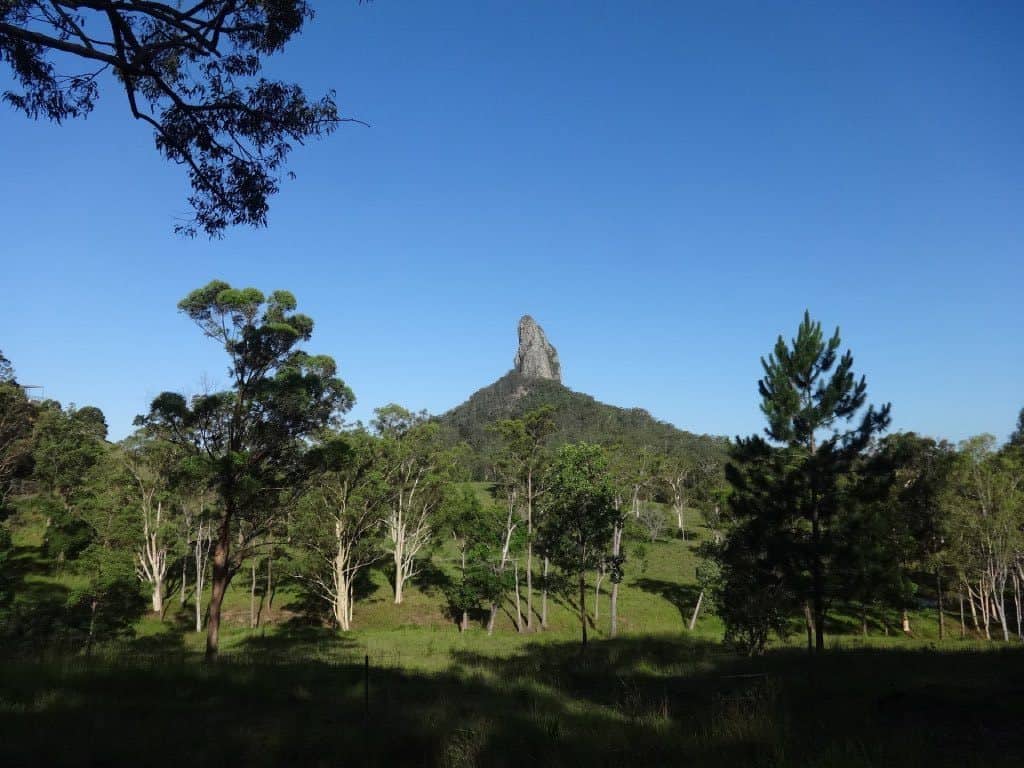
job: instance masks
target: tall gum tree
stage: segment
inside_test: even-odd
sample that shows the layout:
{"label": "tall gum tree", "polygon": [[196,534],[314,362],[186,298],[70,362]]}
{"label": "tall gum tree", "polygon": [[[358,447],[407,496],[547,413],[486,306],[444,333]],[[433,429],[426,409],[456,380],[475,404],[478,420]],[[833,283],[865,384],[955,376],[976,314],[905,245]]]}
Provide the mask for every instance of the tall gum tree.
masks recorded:
{"label": "tall gum tree", "polygon": [[183,298],[178,308],[196,323],[205,335],[222,346],[228,357],[231,386],[227,390],[196,396],[189,401],[182,394],[166,392],[154,399],[148,415],[137,420],[204,461],[219,497],[213,529],[212,571],[206,653],[209,659],[218,655],[222,600],[233,576],[272,526],[281,512],[283,489],[297,487],[301,473],[304,442],[328,426],[337,425],[354,402],[353,393],[336,374],[336,365],[331,357],[310,355],[298,347],[312,336],[313,320],[295,311],[297,304],[293,294],[278,290],[267,296],[253,288],[236,289],[221,281],[214,281]]}

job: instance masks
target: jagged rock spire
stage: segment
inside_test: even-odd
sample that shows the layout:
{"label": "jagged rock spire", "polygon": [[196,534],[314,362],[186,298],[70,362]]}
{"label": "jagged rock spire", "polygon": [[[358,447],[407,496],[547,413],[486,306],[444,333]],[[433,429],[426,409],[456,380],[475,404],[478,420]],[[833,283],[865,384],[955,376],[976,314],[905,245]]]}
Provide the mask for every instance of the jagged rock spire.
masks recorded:
{"label": "jagged rock spire", "polygon": [[548,341],[543,330],[530,315],[523,315],[518,326],[519,346],[514,362],[515,370],[525,376],[547,379],[561,382],[561,368],[556,350]]}

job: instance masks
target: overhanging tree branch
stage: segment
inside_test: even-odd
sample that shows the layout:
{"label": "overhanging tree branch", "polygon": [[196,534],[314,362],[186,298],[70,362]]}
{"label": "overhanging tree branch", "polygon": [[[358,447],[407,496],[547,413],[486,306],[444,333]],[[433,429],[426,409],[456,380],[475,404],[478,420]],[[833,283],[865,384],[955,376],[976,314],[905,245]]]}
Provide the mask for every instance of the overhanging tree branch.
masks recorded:
{"label": "overhanging tree branch", "polygon": [[262,58],[281,50],[313,15],[306,0],[261,3],[209,0],[183,8],[177,4],[135,0],[8,0],[0,5],[0,58],[10,66],[20,89],[3,92],[3,99],[32,118],[44,117],[58,122],[90,113],[99,95],[98,71],[73,75],[76,61],[98,62],[109,68],[126,92],[131,116],[153,127],[156,147],[166,159],[187,166],[192,190],[189,200],[195,216],[175,229],[191,236],[201,230],[214,238],[233,225],[265,226],[269,197],[278,191],[282,168],[294,145],[331,133],[340,123],[361,121],[340,116],[332,94],[310,100],[298,85],[261,78]]}

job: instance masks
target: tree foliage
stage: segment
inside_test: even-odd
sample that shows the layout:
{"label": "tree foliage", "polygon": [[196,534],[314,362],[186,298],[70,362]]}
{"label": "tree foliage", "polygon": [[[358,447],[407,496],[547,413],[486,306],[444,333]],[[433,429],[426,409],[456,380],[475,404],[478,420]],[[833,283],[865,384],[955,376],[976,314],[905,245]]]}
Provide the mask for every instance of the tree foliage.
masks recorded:
{"label": "tree foliage", "polygon": [[351,390],[336,375],[336,365],[331,357],[310,355],[299,347],[312,336],[313,320],[297,311],[294,295],[278,290],[267,296],[254,288],[236,289],[218,280],[185,296],[178,308],[195,322],[205,335],[222,346],[229,358],[230,390],[195,396],[190,402],[181,394],[166,392],[154,399],[149,414],[138,421],[163,438],[181,447],[206,465],[221,500],[213,559],[213,590],[208,627],[208,655],[217,653],[220,603],[228,583],[256,544],[270,529],[282,507],[283,498],[299,486],[303,441],[338,421],[355,400]]}
{"label": "tree foliage", "polygon": [[243,0],[198,0],[189,3],[118,0],[67,2],[60,0],[7,0],[0,4],[0,59],[10,67],[16,86],[2,93],[4,100],[31,118],[58,121],[89,115],[103,90],[115,88],[122,92],[131,116],[152,127],[157,150],[166,159],[187,169],[192,191],[189,200],[195,217],[176,228],[189,235],[201,230],[215,237],[234,224],[265,225],[269,198],[278,191],[282,169],[294,145],[331,133],[341,121],[333,93],[310,99],[299,85],[264,77],[264,62],[299,34],[314,14],[306,0],[247,1]]}
{"label": "tree foliage", "polygon": [[546,509],[540,535],[544,548],[553,562],[565,571],[577,576],[582,646],[587,642],[584,580],[586,572],[597,568],[607,550],[618,515],[614,502],[614,493],[608,473],[608,462],[604,450],[596,445],[578,443],[563,446],[556,454],[548,473],[546,484],[548,489],[545,504]]}
{"label": "tree foliage", "polygon": [[[789,344],[780,335],[771,355],[762,361],[765,376],[758,382],[762,410],[768,423],[764,433],[775,445],[758,436],[737,439],[726,474],[733,487],[731,510],[735,521],[721,550],[724,591],[718,602],[734,621],[743,621],[744,611],[736,607],[751,600],[759,608],[748,613],[759,626],[752,636],[758,642],[780,624],[778,617],[788,615],[794,603],[808,604],[813,613],[814,645],[819,651],[824,649],[824,626],[828,605],[839,589],[831,563],[843,545],[838,520],[847,508],[849,481],[856,464],[874,436],[889,426],[889,404],[878,410],[866,405],[866,380],[854,377],[852,353],[837,355],[841,342],[838,329],[827,341],[820,326],[806,312],[795,337]],[[858,424],[849,424],[861,412]]]}

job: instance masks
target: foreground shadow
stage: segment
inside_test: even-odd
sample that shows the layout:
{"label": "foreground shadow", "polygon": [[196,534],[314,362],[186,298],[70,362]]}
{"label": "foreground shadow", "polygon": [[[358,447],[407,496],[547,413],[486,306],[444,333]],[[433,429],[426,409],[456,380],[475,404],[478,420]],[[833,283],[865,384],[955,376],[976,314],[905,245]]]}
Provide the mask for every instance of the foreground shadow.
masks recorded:
{"label": "foreground shadow", "polygon": [[[211,666],[195,661],[0,664],[4,705],[0,712],[0,763],[12,765],[177,765],[542,766],[870,766],[1017,765],[1024,746],[1018,723],[1024,711],[1024,654],[1019,651],[965,652],[842,651],[812,660],[799,651],[779,651],[759,659],[736,658],[712,643],[671,638],[631,638],[593,643],[583,655],[575,643],[538,640],[506,658],[456,651],[450,669],[434,674],[404,670],[372,659],[368,675],[353,641],[298,625],[278,638],[249,638],[245,652]],[[323,660],[293,660],[313,648],[328,652]]]}

